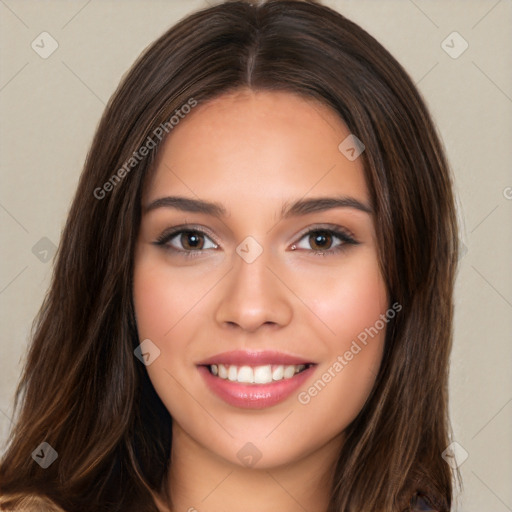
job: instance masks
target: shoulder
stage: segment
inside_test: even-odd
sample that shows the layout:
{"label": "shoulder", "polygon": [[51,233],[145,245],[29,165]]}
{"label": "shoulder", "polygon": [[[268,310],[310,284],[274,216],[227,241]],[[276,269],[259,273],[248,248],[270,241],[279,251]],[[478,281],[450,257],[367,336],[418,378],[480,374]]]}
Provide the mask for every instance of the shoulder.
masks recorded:
{"label": "shoulder", "polygon": [[10,494],[0,496],[0,511],[9,512],[67,512],[52,501],[46,497],[30,494]]}

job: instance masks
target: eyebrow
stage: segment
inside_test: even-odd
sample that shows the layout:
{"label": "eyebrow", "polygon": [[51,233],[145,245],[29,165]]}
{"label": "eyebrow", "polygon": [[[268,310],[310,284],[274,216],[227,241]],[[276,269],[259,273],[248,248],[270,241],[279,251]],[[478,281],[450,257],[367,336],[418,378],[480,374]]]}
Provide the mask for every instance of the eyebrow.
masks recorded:
{"label": "eyebrow", "polygon": [[[367,204],[355,198],[346,196],[337,196],[333,197],[323,197],[304,199],[300,199],[293,202],[288,201],[283,204],[281,211],[281,219],[285,219],[296,216],[306,215],[311,213],[320,212],[336,208],[352,208],[369,214],[373,213],[371,207]],[[227,216],[227,211],[223,205],[219,203],[179,196],[168,196],[154,200],[144,208],[143,212],[146,213],[159,208],[172,208],[187,212],[211,215],[219,218]]]}

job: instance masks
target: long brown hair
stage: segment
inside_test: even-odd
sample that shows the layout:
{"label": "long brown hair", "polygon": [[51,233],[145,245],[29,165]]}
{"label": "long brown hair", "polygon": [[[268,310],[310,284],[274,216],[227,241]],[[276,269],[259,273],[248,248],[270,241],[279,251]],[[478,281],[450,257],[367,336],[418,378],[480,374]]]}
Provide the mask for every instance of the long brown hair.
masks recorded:
{"label": "long brown hair", "polygon": [[[139,342],[132,301],[133,253],[140,221],[141,191],[162,141],[154,133],[173,133],[169,118],[190,101],[202,102],[239,88],[287,91],[320,100],[333,109],[366,146],[362,158],[374,213],[381,268],[392,301],[401,304],[402,310],[388,326],[383,359],[374,388],[363,409],[346,430],[346,441],[337,462],[328,512],[405,510],[414,492],[423,493],[438,510],[449,511],[452,499],[452,473],[441,454],[449,443],[449,422],[447,414],[447,377],[452,337],[453,289],[458,240],[450,175],[441,144],[425,105],[409,76],[392,56],[364,30],[335,11],[312,1],[270,0],[259,5],[246,1],[229,1],[192,14],[172,27],[141,55],[109,101],[94,138],[62,236],[51,285],[35,323],[31,345],[16,396],[17,418],[0,469],[0,490],[5,494],[43,494],[65,509],[75,511],[157,511],[151,493],[162,493],[171,452],[171,417],[151,385],[144,366],[133,355]],[[32,460],[31,454],[44,440],[58,452],[58,459],[45,470]],[[156,143],[145,156],[132,160],[150,138]]]}

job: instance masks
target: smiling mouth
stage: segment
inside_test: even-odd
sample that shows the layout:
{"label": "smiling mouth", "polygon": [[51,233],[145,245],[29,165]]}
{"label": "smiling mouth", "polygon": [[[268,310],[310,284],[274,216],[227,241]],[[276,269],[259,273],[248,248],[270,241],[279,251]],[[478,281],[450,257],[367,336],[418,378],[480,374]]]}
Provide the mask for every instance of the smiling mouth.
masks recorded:
{"label": "smiling mouth", "polygon": [[313,365],[313,362],[308,364],[288,365],[271,365],[271,364],[256,366],[251,366],[245,365],[241,366],[224,364],[218,364],[204,365],[212,375],[224,380],[246,384],[265,384],[292,379],[297,374],[301,373]]}

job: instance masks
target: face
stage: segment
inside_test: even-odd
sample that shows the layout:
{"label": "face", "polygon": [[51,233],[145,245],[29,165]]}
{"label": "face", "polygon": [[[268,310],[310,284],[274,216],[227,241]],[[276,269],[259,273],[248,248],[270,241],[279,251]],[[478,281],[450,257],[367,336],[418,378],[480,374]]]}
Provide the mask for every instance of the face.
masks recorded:
{"label": "face", "polygon": [[143,213],[135,256],[133,296],[139,336],[150,356],[146,367],[153,386],[173,418],[174,441],[186,438],[190,445],[236,465],[246,465],[253,459],[261,469],[289,463],[339,444],[344,431],[363,406],[373,386],[383,352],[388,296],[378,263],[375,230],[361,159],[337,148],[351,133],[332,110],[316,101],[285,92],[258,92],[242,90],[199,105],[176,126],[160,151],[155,170],[146,184],[142,201]]}

